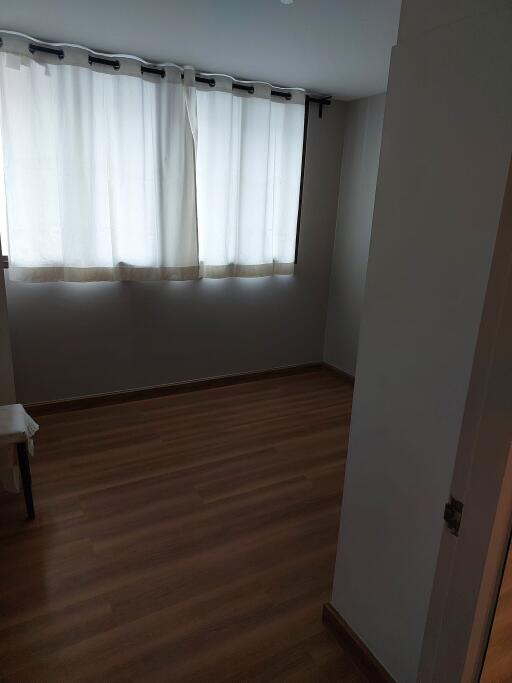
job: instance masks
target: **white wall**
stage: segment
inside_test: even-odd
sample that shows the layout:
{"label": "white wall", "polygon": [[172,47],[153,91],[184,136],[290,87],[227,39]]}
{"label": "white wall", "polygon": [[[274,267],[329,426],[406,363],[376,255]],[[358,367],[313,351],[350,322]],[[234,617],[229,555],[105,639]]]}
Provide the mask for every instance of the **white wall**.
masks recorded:
{"label": "white wall", "polygon": [[16,386],[19,401],[35,402],[164,384],[179,381],[277,367],[322,360],[330,266],[336,216],[343,134],[344,103],[334,101],[319,120],[316,105],[311,106],[303,199],[299,262],[294,276],[247,279],[206,280],[193,282],[40,284],[9,283],[7,290]]}
{"label": "white wall", "polygon": [[436,4],[436,25],[431,25],[428,0],[404,1],[404,12],[412,29],[398,34],[405,37],[393,51],[388,89],[358,359],[350,439],[332,603],[337,610],[399,683],[416,682],[424,631],[443,526],[443,507],[448,497],[461,428],[512,148],[512,41],[512,3],[495,2],[467,4],[468,18],[460,17],[465,5],[455,0]]}
{"label": "white wall", "polygon": [[333,253],[325,340],[324,361],[343,371],[355,376],[358,343],[375,196],[385,102],[385,94],[353,101],[346,104],[344,142],[336,232]]}

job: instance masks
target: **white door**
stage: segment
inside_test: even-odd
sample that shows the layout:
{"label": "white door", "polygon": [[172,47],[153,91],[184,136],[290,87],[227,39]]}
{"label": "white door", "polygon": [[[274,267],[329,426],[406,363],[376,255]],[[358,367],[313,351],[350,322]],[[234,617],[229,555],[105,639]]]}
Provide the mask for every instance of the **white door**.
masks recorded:
{"label": "white door", "polygon": [[419,678],[420,683],[472,683],[478,680],[494,603],[512,522],[512,209],[512,167],[511,163],[491,273],[477,346],[454,473],[451,494],[464,505],[458,536],[454,535],[446,528],[442,539],[423,647]]}

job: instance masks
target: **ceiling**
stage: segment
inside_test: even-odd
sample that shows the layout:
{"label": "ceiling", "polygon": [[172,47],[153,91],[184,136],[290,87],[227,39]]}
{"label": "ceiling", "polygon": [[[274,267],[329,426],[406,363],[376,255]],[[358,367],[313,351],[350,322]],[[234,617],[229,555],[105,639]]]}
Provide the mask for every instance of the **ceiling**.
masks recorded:
{"label": "ceiling", "polygon": [[149,60],[192,65],[198,70],[229,74],[240,78],[269,81],[276,85],[304,87],[313,92],[329,94],[342,99],[351,99],[384,92],[386,88],[390,51],[396,40],[401,0],[296,0],[293,4],[285,5],[276,0],[2,0],[0,28],[19,31],[49,41],[78,43],[100,51],[134,54]]}

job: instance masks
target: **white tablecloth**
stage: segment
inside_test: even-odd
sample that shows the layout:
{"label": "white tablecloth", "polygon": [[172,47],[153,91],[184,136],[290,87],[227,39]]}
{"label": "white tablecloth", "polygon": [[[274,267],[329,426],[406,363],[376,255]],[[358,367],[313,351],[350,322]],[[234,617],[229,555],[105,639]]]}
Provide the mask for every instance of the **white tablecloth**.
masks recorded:
{"label": "white tablecloth", "polygon": [[20,491],[20,477],[15,444],[23,441],[27,442],[29,454],[33,456],[33,443],[32,438],[39,428],[38,424],[30,417],[21,404],[16,404],[7,406],[0,406],[0,482],[7,491],[16,492]]}

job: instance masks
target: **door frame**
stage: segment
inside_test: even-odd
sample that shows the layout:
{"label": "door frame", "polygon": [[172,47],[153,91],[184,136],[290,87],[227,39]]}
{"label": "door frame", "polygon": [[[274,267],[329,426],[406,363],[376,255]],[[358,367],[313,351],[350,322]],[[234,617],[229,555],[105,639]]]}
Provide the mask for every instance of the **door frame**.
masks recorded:
{"label": "door frame", "polygon": [[[498,578],[489,598],[489,604],[482,605],[484,609],[483,613],[485,617],[485,634],[482,638],[480,634],[476,633],[476,648],[483,639],[484,645],[478,669],[478,680],[480,680],[484,669],[488,654],[488,650],[495,618],[499,604],[499,600],[507,563],[512,546],[512,515],[511,513],[510,527],[508,540],[505,544],[505,549],[502,554],[501,563],[501,567],[498,571]],[[512,485],[508,492],[509,497],[508,501],[512,501]],[[512,466],[512,447],[509,457],[509,466]],[[474,631],[476,624],[477,620],[475,620]],[[494,576],[493,572],[490,576]],[[509,475],[512,475],[512,471]]]}
{"label": "door frame", "polygon": [[511,442],[503,484],[497,508],[497,512],[477,603],[463,675],[463,680],[474,681],[480,680],[484,664],[494,619],[505,568],[509,551],[512,531],[512,444]]}

